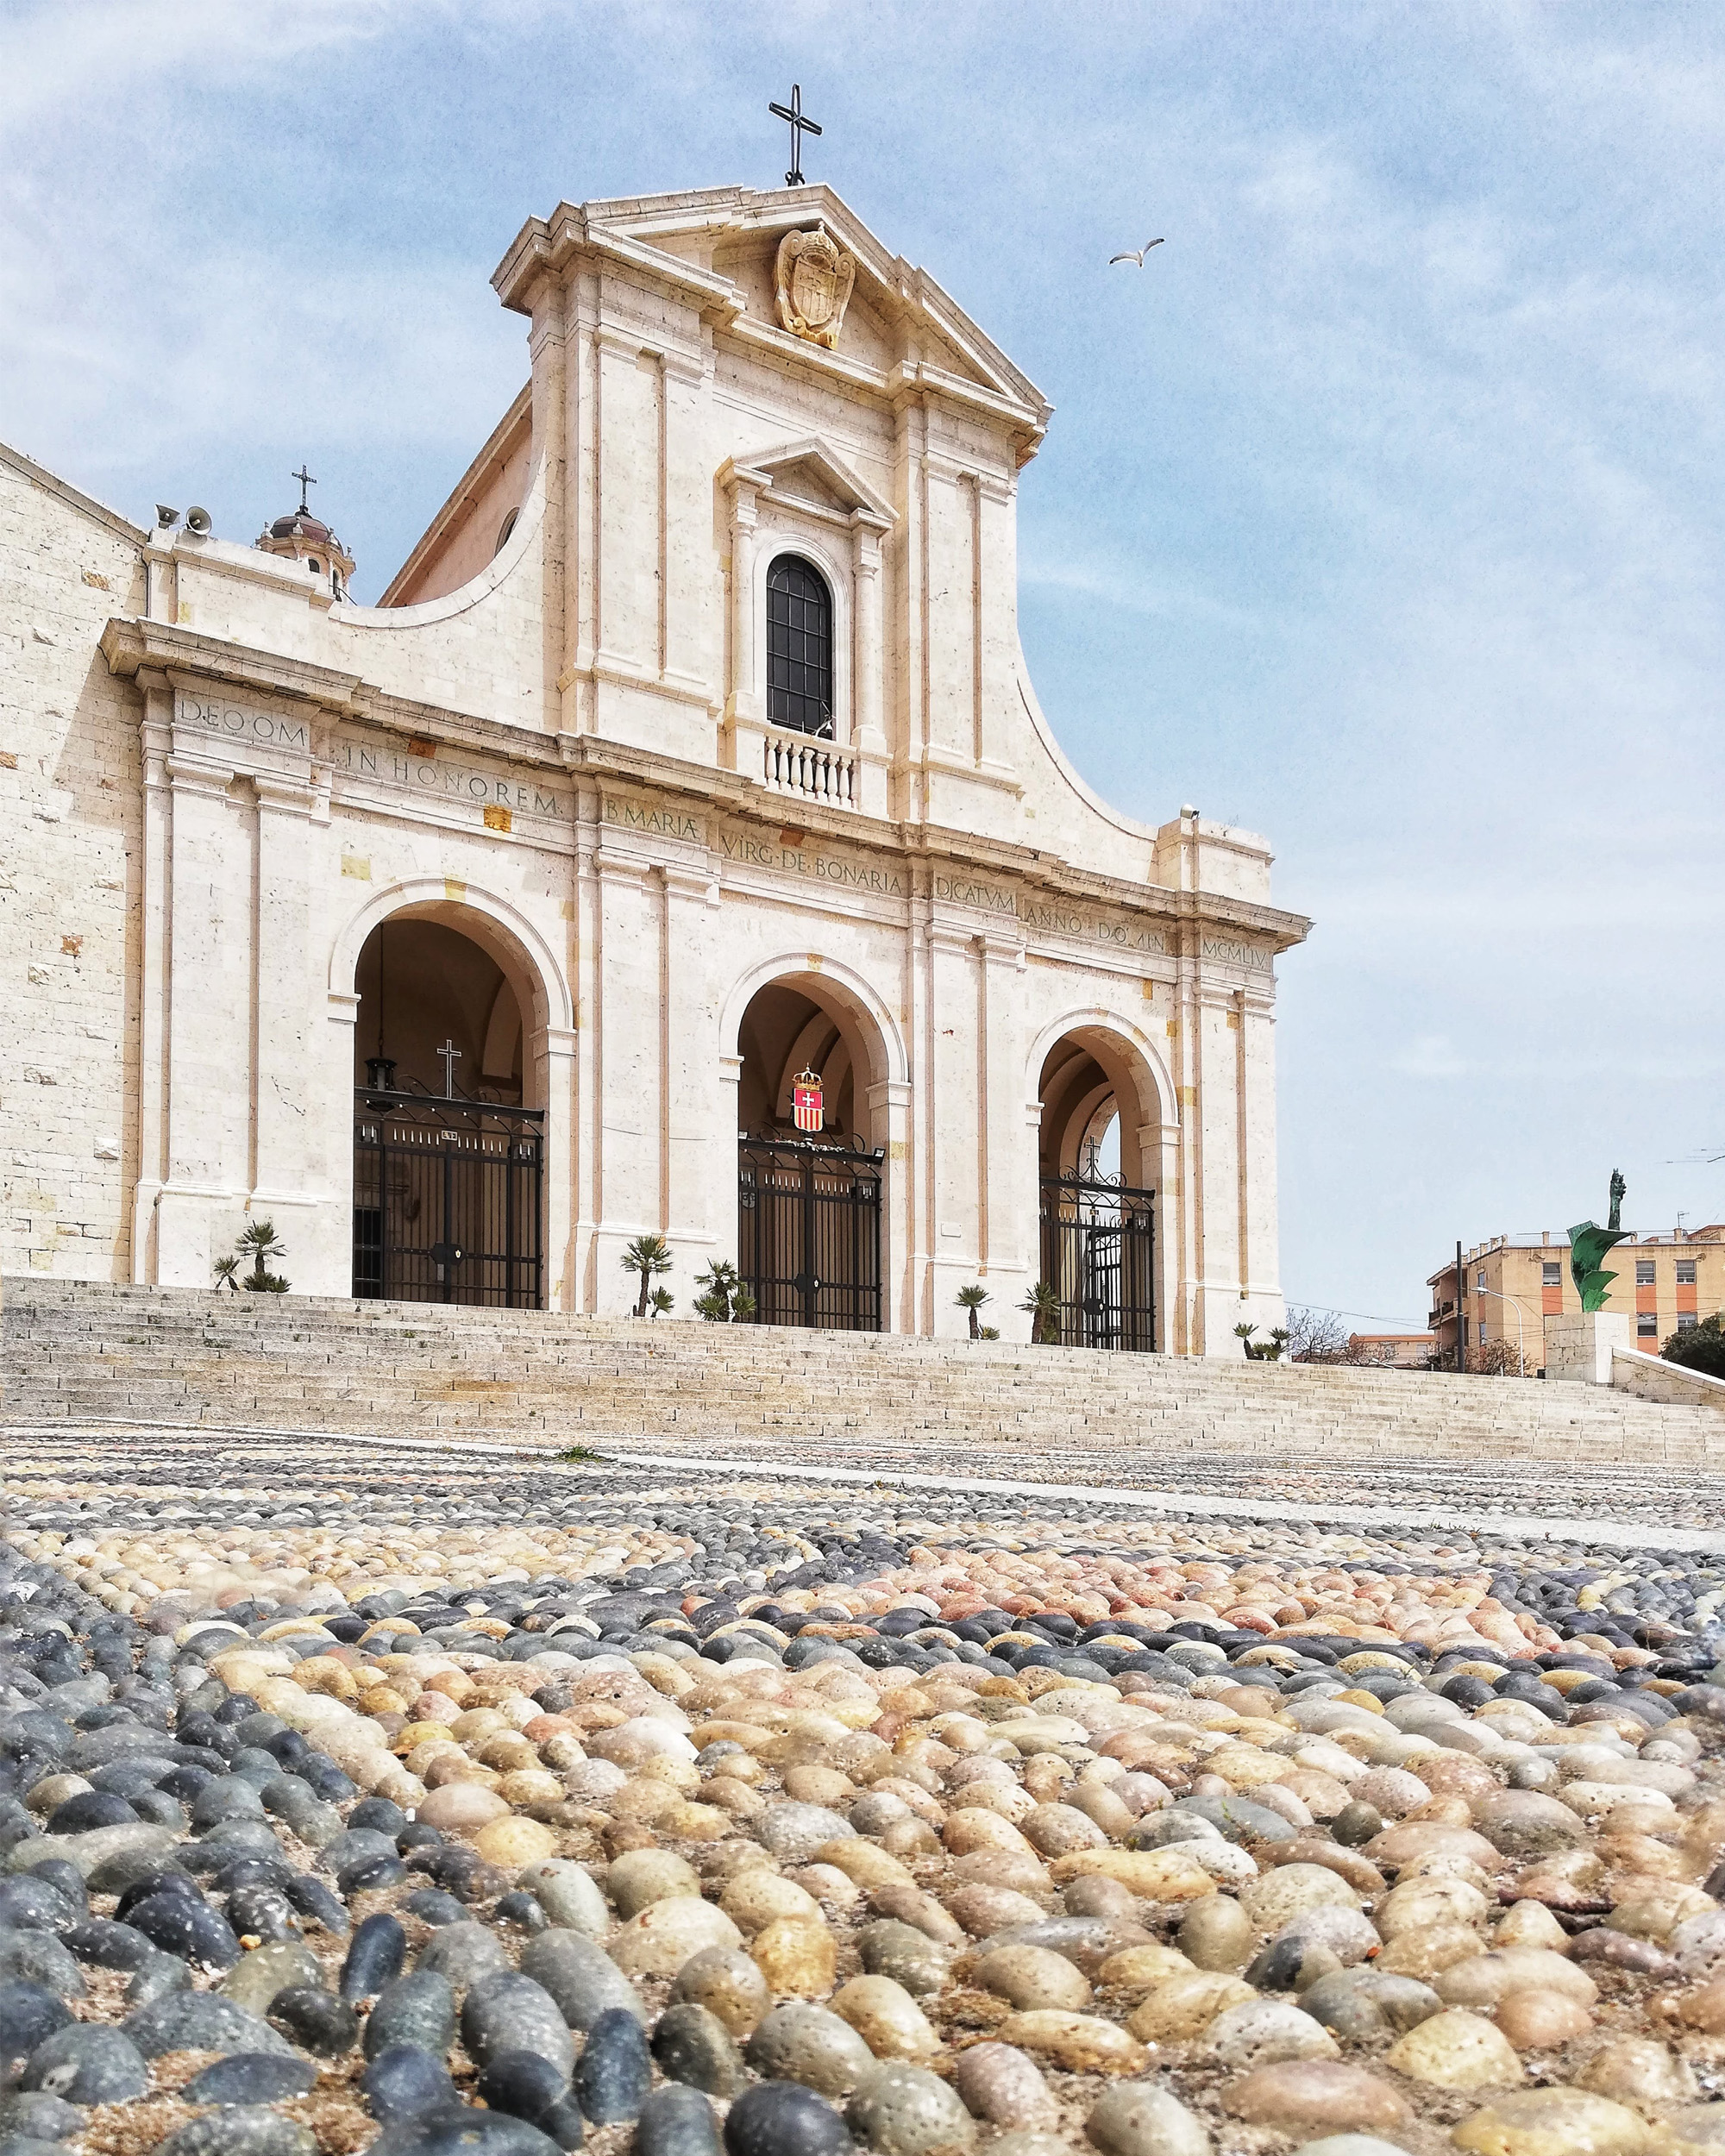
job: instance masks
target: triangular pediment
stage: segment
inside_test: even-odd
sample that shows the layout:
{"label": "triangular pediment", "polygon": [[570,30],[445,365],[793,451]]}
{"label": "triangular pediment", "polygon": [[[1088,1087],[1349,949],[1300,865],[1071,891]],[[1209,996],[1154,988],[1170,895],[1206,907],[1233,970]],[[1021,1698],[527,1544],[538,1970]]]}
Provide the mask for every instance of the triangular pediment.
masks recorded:
{"label": "triangular pediment", "polygon": [[806,436],[728,461],[720,478],[746,480],[777,498],[813,508],[823,514],[855,517],[887,528],[898,520],[890,503],[859,475],[819,436]]}
{"label": "triangular pediment", "polygon": [[[779,335],[773,265],[786,234],[821,226],[856,264],[852,319],[841,331],[834,355],[884,373],[901,367],[933,373],[1023,412],[1038,438],[1051,409],[1039,391],[928,273],[891,252],[833,189],[819,185],[759,191],[733,187],[562,204],[549,221],[530,220],[493,279],[508,304],[520,305],[533,261],[557,252],[561,235],[593,244],[700,292],[704,307]],[[819,364],[820,348],[806,347]]]}

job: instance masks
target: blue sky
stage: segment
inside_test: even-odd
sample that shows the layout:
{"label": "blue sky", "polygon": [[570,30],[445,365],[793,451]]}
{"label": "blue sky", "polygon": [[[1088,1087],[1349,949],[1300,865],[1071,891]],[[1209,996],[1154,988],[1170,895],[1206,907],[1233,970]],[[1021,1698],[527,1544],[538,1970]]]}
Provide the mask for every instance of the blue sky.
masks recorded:
{"label": "blue sky", "polygon": [[[0,435],[133,515],[196,498],[235,537],[291,504],[286,473],[305,456],[374,596],[525,377],[524,324],[498,308],[486,280],[523,218],[568,198],[782,177],[785,130],[763,110],[795,78],[827,133],[805,154],[892,248],[927,266],[1044,389],[1057,412],[1021,492],[1022,634],[1042,699],[1074,761],[1110,798],[1154,824],[1187,800],[1272,837],[1278,901],[1316,918],[1311,943],[1283,962],[1279,1024],[1283,1278],[1290,1296],[1389,1321],[1418,1321],[1446,1246],[1596,1214],[1618,1164],[1638,1226],[1725,1219],[1725,1155],[1720,467],[1725,17],[1687,4],[581,4],[566,0],[9,0],[0,32]],[[1108,254],[1160,234],[1145,271],[1106,268]]]}

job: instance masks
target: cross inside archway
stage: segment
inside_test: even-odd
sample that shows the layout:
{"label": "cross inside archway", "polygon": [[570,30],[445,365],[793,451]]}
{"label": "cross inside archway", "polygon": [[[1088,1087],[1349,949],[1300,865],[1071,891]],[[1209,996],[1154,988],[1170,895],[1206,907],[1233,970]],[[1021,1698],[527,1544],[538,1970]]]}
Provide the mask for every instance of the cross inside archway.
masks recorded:
{"label": "cross inside archway", "polygon": [[455,1061],[461,1059],[463,1052],[455,1048],[452,1039],[446,1037],[446,1043],[436,1053],[438,1058],[445,1062],[446,1088],[444,1098],[452,1100],[455,1097],[453,1065]]}
{"label": "cross inside archway", "polygon": [[822,133],[821,126],[805,117],[801,109],[800,85],[794,85],[789,107],[775,102],[769,103],[769,112],[788,122],[791,129],[791,168],[786,174],[787,184],[799,186],[806,184],[800,166],[801,135],[806,133],[819,137]]}

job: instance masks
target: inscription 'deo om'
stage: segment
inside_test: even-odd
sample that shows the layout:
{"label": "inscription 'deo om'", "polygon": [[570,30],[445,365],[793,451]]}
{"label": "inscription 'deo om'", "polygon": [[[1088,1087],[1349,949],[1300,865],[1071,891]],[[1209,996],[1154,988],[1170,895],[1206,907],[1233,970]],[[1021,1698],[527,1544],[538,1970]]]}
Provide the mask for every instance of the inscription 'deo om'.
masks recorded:
{"label": "inscription 'deo om'", "polygon": [[310,729],[306,720],[288,718],[251,707],[181,693],[176,700],[176,721],[234,740],[242,740],[306,751],[310,748]]}

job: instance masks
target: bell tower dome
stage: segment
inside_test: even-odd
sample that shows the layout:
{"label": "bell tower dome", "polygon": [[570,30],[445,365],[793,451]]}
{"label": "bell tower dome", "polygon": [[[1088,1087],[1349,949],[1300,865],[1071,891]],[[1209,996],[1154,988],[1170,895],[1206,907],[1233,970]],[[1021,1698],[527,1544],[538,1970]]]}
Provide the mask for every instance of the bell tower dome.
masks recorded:
{"label": "bell tower dome", "polygon": [[267,526],[255,544],[260,550],[304,563],[310,574],[327,580],[336,599],[345,599],[355,565],[354,559],[329,528],[310,511],[307,495],[310,485],[317,483],[303,467],[290,475],[300,483],[301,500],[297,511],[278,517]]}

